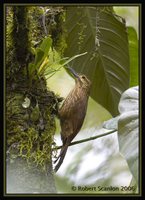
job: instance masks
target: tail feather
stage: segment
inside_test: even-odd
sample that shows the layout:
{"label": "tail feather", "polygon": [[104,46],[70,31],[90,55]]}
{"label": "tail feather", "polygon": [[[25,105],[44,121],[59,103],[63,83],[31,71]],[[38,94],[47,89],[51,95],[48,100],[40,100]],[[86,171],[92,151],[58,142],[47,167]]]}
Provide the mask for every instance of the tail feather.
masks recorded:
{"label": "tail feather", "polygon": [[59,159],[59,160],[56,166],[55,167],[54,171],[57,172],[63,162],[65,156],[68,148],[68,144],[67,146],[64,146],[61,150],[60,154],[56,160],[55,159],[55,163],[56,163],[58,159]]}
{"label": "tail feather", "polygon": [[54,162],[54,164],[58,161],[61,156],[62,155],[65,148],[65,146],[62,146],[61,150],[59,154],[59,155]]}

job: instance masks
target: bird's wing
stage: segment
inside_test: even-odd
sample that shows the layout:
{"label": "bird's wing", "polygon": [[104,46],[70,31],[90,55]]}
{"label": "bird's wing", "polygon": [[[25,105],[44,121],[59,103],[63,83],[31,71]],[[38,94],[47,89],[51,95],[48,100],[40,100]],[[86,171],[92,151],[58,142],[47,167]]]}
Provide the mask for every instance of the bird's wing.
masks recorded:
{"label": "bird's wing", "polygon": [[73,107],[75,108],[71,109],[71,112],[67,113],[67,116],[63,117],[61,120],[61,127],[63,140],[64,142],[64,138],[69,137],[67,136],[71,137],[71,140],[73,140],[73,139],[77,134],[80,130],[84,121],[85,116],[87,107],[87,104],[84,102],[78,102],[78,104]]}
{"label": "bird's wing", "polygon": [[86,113],[87,105],[86,103],[82,101],[83,102],[78,102],[78,104],[75,110],[74,111],[72,119],[73,132],[75,136],[76,136],[76,135],[80,130],[83,124]]}
{"label": "bird's wing", "polygon": [[74,92],[72,91],[65,100],[62,106],[59,111],[60,120],[61,128],[61,134],[63,143],[63,145],[68,137],[69,137],[72,139],[75,137],[81,128],[85,117],[87,106],[88,97],[86,95],[86,98],[81,98],[80,96],[74,95]]}
{"label": "bird's wing", "polygon": [[73,125],[72,121],[68,118],[63,118],[63,120],[62,118],[60,122],[61,124],[61,137],[63,144],[64,145],[68,139],[68,137],[69,139],[72,134],[73,136]]}

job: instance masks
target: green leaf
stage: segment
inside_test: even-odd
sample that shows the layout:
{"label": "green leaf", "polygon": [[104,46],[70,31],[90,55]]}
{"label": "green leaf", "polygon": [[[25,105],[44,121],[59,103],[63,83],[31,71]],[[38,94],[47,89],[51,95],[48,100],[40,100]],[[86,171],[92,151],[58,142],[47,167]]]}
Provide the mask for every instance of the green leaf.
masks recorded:
{"label": "green leaf", "polygon": [[109,11],[103,7],[89,7],[84,7],[68,7],[66,13],[66,28],[68,32],[67,43],[68,47],[65,52],[65,56],[71,57],[75,54],[79,54],[83,52],[89,52],[86,56],[74,60],[71,65],[77,72],[85,74],[92,82],[91,97],[99,103],[109,111],[112,115],[116,116],[118,113],[118,105],[122,92],[129,87],[129,55],[128,38],[125,24],[121,20],[121,18],[116,16],[109,9]]}
{"label": "green leaf", "polygon": [[138,67],[139,69],[138,61],[138,42],[136,30],[132,27],[128,27],[127,31],[128,30],[129,43],[129,47],[130,61],[130,87],[133,86],[139,85],[138,84]]}
{"label": "green leaf", "polygon": [[139,150],[139,127],[138,112],[139,114],[138,107],[138,87],[133,87],[124,92],[121,98],[119,105],[119,110],[121,114],[118,123],[118,134],[119,146],[121,154],[124,156],[127,162],[131,172],[136,181],[137,185],[138,183],[138,174],[139,168],[138,164]]}
{"label": "green leaf", "polygon": [[87,52],[83,53],[82,53],[74,56],[70,58],[62,64],[60,65],[64,66],[68,64],[70,62],[74,60],[74,59],[87,54]]}
{"label": "green leaf", "polygon": [[[87,54],[87,52],[84,53],[80,54],[79,54],[72,57],[68,59],[69,58],[64,58],[55,62],[51,65],[51,70],[49,66],[48,68],[47,66],[48,70],[47,69],[45,75],[47,75],[51,73],[52,71],[53,75],[64,66],[65,66],[69,63],[75,59],[79,57]],[[55,66],[57,66],[57,69],[54,70]]]}
{"label": "green leaf", "polygon": [[43,51],[39,48],[37,48],[36,51],[36,55],[34,64],[35,68],[35,69],[39,69],[38,68],[41,64],[44,59],[44,54],[45,56],[44,52],[45,51]]}
{"label": "green leaf", "polygon": [[45,38],[42,42],[40,46],[40,49],[46,54],[44,55],[48,55],[48,53],[52,44],[52,39],[50,37],[46,37],[48,38]]}
{"label": "green leaf", "polygon": [[52,44],[52,39],[49,37],[48,37],[44,39],[41,44],[40,47],[39,47],[35,50],[34,48],[33,51],[35,54],[35,59],[34,63],[30,63],[29,66],[29,74],[32,75],[32,74],[35,70],[36,69],[38,74],[40,74],[42,70],[40,70],[40,67],[43,62],[48,55],[50,48]]}
{"label": "green leaf", "polygon": [[34,122],[39,120],[40,112],[38,102],[36,105],[32,110],[30,115],[30,119]]}

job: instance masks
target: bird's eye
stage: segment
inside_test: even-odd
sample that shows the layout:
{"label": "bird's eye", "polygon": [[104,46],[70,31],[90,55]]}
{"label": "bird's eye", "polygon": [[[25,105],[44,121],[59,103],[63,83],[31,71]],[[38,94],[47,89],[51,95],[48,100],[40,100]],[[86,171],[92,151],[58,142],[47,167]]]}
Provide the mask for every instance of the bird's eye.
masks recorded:
{"label": "bird's eye", "polygon": [[85,79],[85,76],[82,76],[83,79]]}

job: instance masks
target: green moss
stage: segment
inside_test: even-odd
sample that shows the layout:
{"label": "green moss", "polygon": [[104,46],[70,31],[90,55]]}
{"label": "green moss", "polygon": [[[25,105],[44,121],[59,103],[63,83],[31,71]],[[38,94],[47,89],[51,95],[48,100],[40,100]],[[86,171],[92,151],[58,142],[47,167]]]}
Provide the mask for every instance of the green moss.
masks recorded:
{"label": "green moss", "polygon": [[47,6],[43,6],[43,8],[38,6],[33,6],[29,7],[29,20],[30,26],[31,28],[29,33],[29,37],[31,37],[32,47],[37,47],[40,43],[44,37],[49,35],[52,37],[53,43],[53,47],[62,55],[66,47],[65,36],[66,38],[66,33],[64,25],[65,19],[65,10],[61,7],[55,7]]}
{"label": "green moss", "polygon": [[[45,85],[44,86],[45,81],[39,82],[39,88],[37,83],[35,83],[35,88],[31,88],[27,93],[12,93],[12,91],[9,87],[7,99],[6,126],[7,132],[8,157],[10,162],[14,162],[14,159],[21,157],[27,160],[28,163],[34,163],[38,166],[43,170],[46,170],[47,163],[51,163],[51,148],[54,140],[53,139],[55,132],[55,123],[54,118],[57,111],[56,107],[58,103],[57,98],[53,92],[47,91],[43,89]],[[31,118],[31,114],[36,105],[36,101],[38,103],[39,111],[39,117],[35,122]],[[26,108],[22,106],[26,97],[30,98],[30,105]]]}
{"label": "green moss", "polygon": [[29,38],[31,38],[31,45],[32,47],[36,47],[42,40],[45,37],[45,33],[43,28],[42,21],[43,10],[38,6],[30,6],[29,9],[29,24],[31,28],[29,31]]}
{"label": "green moss", "polygon": [[65,38],[66,38],[66,30],[64,24],[65,20],[65,16],[66,14],[64,9],[60,9],[58,13],[55,13],[53,17],[54,19],[53,25],[52,25],[50,30],[50,34],[52,37],[53,41],[53,45],[56,50],[56,51],[60,52],[61,55],[63,55],[64,51],[65,50],[67,46]]}
{"label": "green moss", "polygon": [[[7,25],[6,30],[6,74],[7,78],[6,91],[6,121],[7,143],[7,160],[10,162],[15,162],[17,159],[22,158],[27,161],[30,166],[33,164],[39,167],[43,170],[46,170],[48,164],[51,164],[51,156],[52,154],[51,149],[52,145],[54,145],[55,123],[54,119],[57,114],[58,107],[60,100],[55,94],[47,89],[46,82],[44,78],[39,78],[32,80],[32,84],[29,84],[29,77],[26,70],[30,62],[29,57],[30,53],[29,51],[30,47],[37,47],[36,43],[39,43],[45,35],[44,30],[42,26],[42,9],[39,7],[11,6],[13,7],[8,7],[7,19],[6,21]],[[28,103],[25,101],[28,100]]]}

